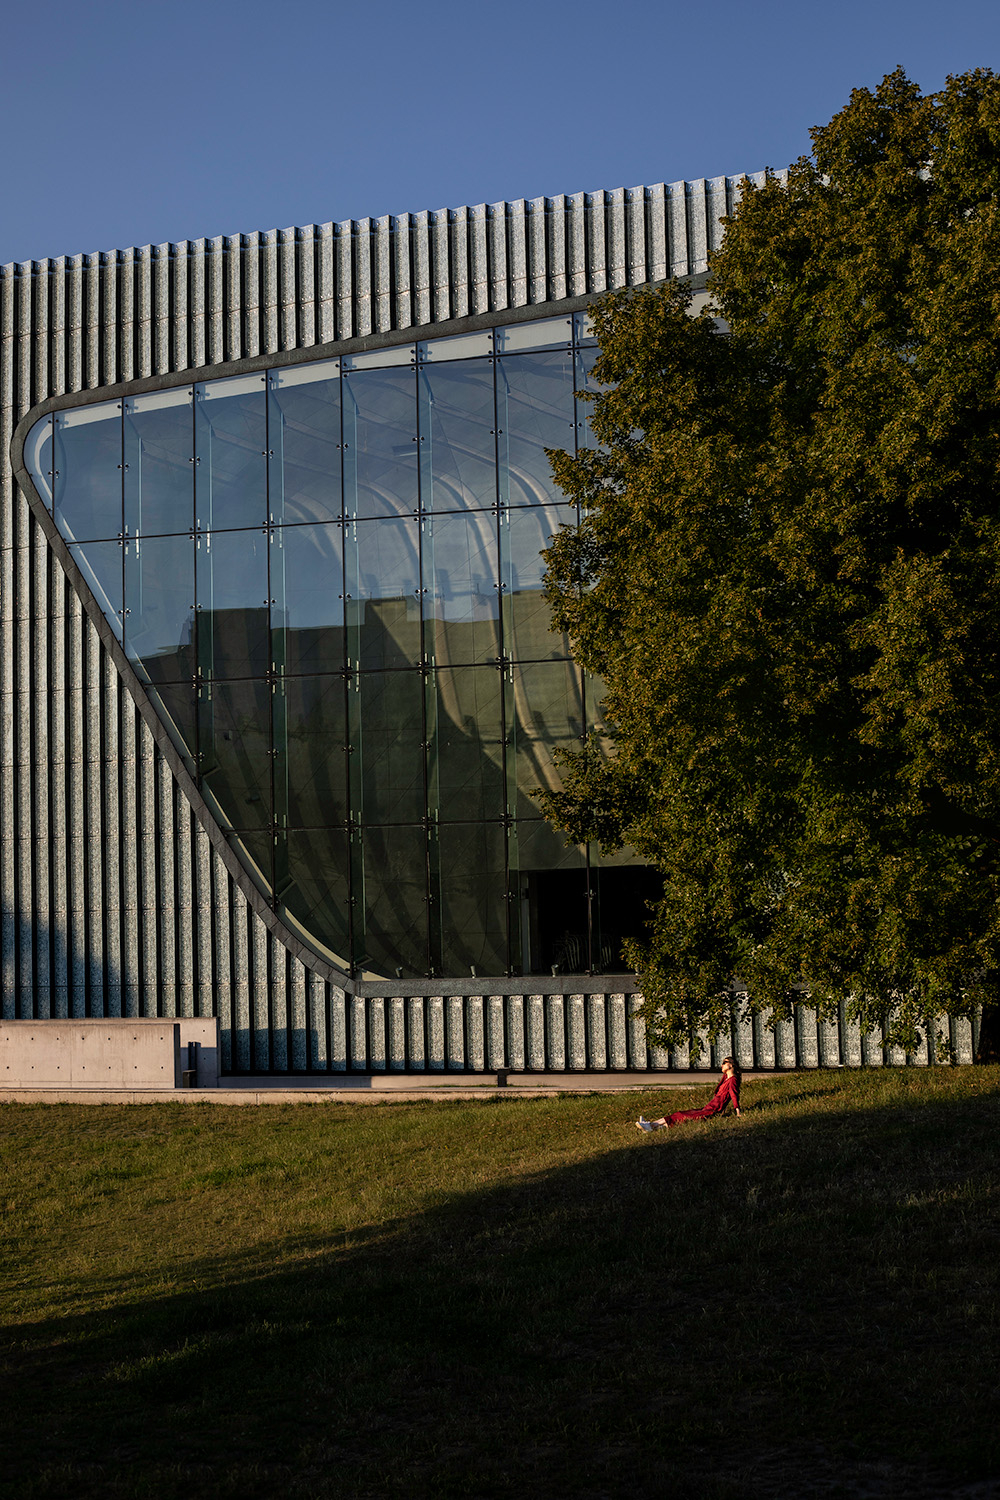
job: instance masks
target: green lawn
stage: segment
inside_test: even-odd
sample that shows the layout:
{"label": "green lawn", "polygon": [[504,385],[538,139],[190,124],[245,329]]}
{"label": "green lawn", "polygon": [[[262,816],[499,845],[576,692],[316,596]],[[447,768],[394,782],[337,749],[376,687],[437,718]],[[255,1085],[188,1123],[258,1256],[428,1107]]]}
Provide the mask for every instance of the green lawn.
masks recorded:
{"label": "green lawn", "polygon": [[733,1497],[946,1495],[1000,1472],[997,1431],[997,1316],[1000,1285],[1000,1069],[801,1074],[747,1083],[744,1114],[642,1137],[633,1118],[702,1101],[693,1093],[374,1105],[0,1106],[4,1222],[0,1496],[37,1497],[331,1496]]}

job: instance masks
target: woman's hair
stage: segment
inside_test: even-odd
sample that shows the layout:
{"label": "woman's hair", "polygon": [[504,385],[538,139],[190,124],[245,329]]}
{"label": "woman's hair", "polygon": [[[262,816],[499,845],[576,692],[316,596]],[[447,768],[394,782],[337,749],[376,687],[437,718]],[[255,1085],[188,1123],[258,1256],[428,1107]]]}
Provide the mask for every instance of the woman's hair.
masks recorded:
{"label": "woman's hair", "polygon": [[729,1064],[732,1068],[735,1081],[738,1089],[742,1080],[742,1072],[736,1060],[732,1057],[727,1057],[722,1060],[722,1066]]}

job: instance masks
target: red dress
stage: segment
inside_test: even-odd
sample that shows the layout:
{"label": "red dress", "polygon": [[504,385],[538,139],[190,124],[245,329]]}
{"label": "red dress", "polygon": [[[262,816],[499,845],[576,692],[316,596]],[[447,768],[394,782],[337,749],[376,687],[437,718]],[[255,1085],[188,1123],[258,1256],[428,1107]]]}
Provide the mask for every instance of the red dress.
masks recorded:
{"label": "red dress", "polygon": [[739,1106],[739,1084],[734,1076],[725,1076],[720,1082],[710,1102],[700,1109],[686,1110],[674,1112],[667,1120],[667,1125],[672,1126],[686,1120],[707,1118],[723,1111],[731,1101],[737,1110]]}

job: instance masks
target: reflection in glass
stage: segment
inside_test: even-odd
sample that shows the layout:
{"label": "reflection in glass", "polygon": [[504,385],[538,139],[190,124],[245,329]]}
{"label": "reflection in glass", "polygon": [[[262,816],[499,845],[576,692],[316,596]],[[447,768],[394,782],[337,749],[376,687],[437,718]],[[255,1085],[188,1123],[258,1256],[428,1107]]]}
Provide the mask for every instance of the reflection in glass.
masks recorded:
{"label": "reflection in glass", "polygon": [[198,766],[197,698],[190,682],[173,682],[147,687],[148,696],[190,774],[196,775]]}
{"label": "reflection in glass", "polygon": [[125,548],[125,593],[127,613],[125,623],[125,648],[129,657],[142,667],[151,680],[163,682],[192,677],[196,666],[193,647],[194,609],[194,544],[190,536],[131,538]]}
{"label": "reflection in glass", "polygon": [[520,963],[524,973],[577,973],[588,970],[590,957],[590,911],[587,854],[585,847],[565,844],[563,835],[543,821],[520,820],[511,832],[509,851],[511,887],[517,894]]}
{"label": "reflection in glass", "polygon": [[435,935],[440,948],[440,970],[447,975],[474,974],[486,976],[502,973],[507,968],[507,880],[505,868],[505,834],[502,824],[468,823],[441,825],[435,845],[440,893],[437,911],[434,915]]}
{"label": "reflection in glass", "polygon": [[507,754],[509,813],[529,817],[538,810],[530,794],[534,789],[559,790],[561,779],[555,760],[555,751],[580,749],[583,727],[582,685],[580,669],[570,660],[562,662],[514,665],[505,673]]}
{"label": "reflection in glass", "polygon": [[125,502],[125,527],[128,535],[152,535],[190,531],[194,523],[193,388],[186,387],[129,398],[124,404]]}
{"label": "reflection in glass", "polygon": [[425,518],[422,528],[422,556],[425,624],[424,643],[428,658],[442,664],[496,660],[500,656],[497,521],[493,511],[433,516]]}
{"label": "reflection in glass", "polygon": [[52,512],[53,502],[54,459],[53,440],[53,416],[48,416],[37,422],[31,429],[24,443],[24,464],[39,495],[48,510]]}
{"label": "reflection in glass", "polygon": [[349,683],[348,702],[353,812],[365,823],[416,822],[424,817],[423,706],[423,676],[419,670],[361,674]]}
{"label": "reflection in glass", "polygon": [[271,538],[270,571],[275,663],[289,672],[321,672],[342,669],[344,662],[344,615],[343,528],[339,523],[275,528]]}
{"label": "reflection in glass", "polygon": [[267,522],[266,486],[267,482],[266,400],[265,377],[261,374],[205,382],[195,386],[196,498],[196,523],[202,530],[220,530],[261,525]]}
{"label": "reflection in glass", "polygon": [[640,863],[634,850],[625,848],[610,855],[602,854],[597,844],[590,845],[590,879],[593,939],[592,944],[594,972],[623,972],[629,968],[623,950],[626,939],[645,937],[655,904],[663,898],[663,875],[650,866]]}
{"label": "reflection in glass", "polygon": [[362,915],[362,931],[354,933],[357,949],[356,963],[362,969],[387,975],[427,973],[427,894],[425,837],[423,827],[372,827],[363,830],[360,868],[355,880],[355,911]]}
{"label": "reflection in glass", "polygon": [[338,962],[380,974],[566,972],[621,965],[621,947],[651,879],[628,850],[615,863],[573,848],[540,818],[532,788],[559,786],[556,751],[578,748],[588,727],[614,748],[601,709],[602,685],[573,665],[565,637],[552,635],[543,594],[544,552],[555,529],[577,519],[551,481],[545,448],[572,448],[589,410],[572,391],[591,388],[596,345],[570,345],[566,318],[303,365],[157,392],[43,418],[28,434],[24,459],[45,504],[55,469],[55,515],[90,588],[124,645],[178,751],[261,889],[295,929]]}
{"label": "reflection in glass", "polygon": [[416,428],[415,373],[411,367],[363,370],[343,376],[345,515],[359,518],[411,514],[418,509],[418,436]]}
{"label": "reflection in glass", "polygon": [[196,577],[198,616],[198,662],[202,675],[221,679],[264,674],[269,667],[268,538],[263,529],[245,532],[219,532],[198,536],[196,556]]}
{"label": "reflection in glass", "polygon": [[346,696],[345,680],[341,676],[289,677],[276,686],[273,698],[275,766],[275,821],[292,826],[317,829],[343,823],[348,820]]}
{"label": "reflection in glass", "polygon": [[546,565],[543,552],[560,526],[576,522],[575,508],[564,504],[560,506],[503,509],[500,516],[501,574],[503,584],[504,630],[504,647],[507,655],[516,659],[541,659],[570,656],[569,638],[551,631],[551,613],[543,595],[543,582]]}
{"label": "reflection in glass", "polygon": [[504,812],[503,795],[504,756],[501,723],[501,674],[496,666],[442,669],[430,674],[428,684],[428,802],[430,813],[445,822],[501,818]]}
{"label": "reflection in glass", "polygon": [[[577,353],[576,374],[576,387],[578,392],[588,392],[597,393],[606,388],[593,378],[592,371],[600,352],[596,345],[579,349]],[[582,400],[576,402],[577,418],[577,439],[578,447],[601,447],[590,428],[590,418],[593,408],[593,402]]]}
{"label": "reflection in glass", "polygon": [[497,361],[497,421],[500,432],[500,497],[513,505],[540,504],[563,497],[553,480],[545,448],[573,451],[575,437],[574,362],[571,350],[506,357]]}
{"label": "reflection in glass", "polygon": [[345,528],[345,575],[348,604],[348,657],[363,670],[405,666],[421,661],[419,522],[414,518],[359,521]]}
{"label": "reflection in glass", "polygon": [[123,615],[123,543],[117,540],[109,542],[91,542],[83,546],[71,546],[69,550],[108,622],[118,639],[122,639]]}
{"label": "reflection in glass", "polygon": [[123,530],[122,507],[122,440],[120,403],[103,403],[97,406],[77,408],[55,414],[54,474],[55,520],[64,537],[70,542],[104,538],[117,539]]}
{"label": "reflection in glass", "polygon": [[349,897],[350,856],[347,830],[334,827],[319,829],[291,829],[278,835],[276,861],[285,878],[277,877],[280,908],[297,929],[314,938],[318,937],[329,956],[346,967],[350,964]]}
{"label": "reflection in glass", "polygon": [[422,506],[425,511],[442,511],[476,508],[495,504],[496,496],[494,380],[492,361],[480,360],[473,362],[422,367],[419,374],[421,413]]}
{"label": "reflection in glass", "polygon": [[269,447],[271,456],[270,502],[271,520],[277,523],[338,520],[341,515],[341,428],[339,363],[333,360],[323,365],[299,367],[272,372],[270,383]]}
{"label": "reflection in glass", "polygon": [[231,683],[205,683],[200,689],[198,706],[200,764],[202,776],[232,827],[239,829],[271,829],[271,766],[270,689],[266,682],[245,680]]}

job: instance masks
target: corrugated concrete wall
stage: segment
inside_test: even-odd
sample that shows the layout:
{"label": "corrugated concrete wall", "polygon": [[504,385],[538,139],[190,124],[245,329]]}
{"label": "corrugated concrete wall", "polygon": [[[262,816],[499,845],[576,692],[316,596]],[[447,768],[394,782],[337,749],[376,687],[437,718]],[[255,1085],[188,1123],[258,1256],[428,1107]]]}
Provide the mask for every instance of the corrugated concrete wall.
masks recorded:
{"label": "corrugated concrete wall", "polygon": [[[703,273],[739,192],[738,179],[718,178],[102,252],[0,267],[0,873],[0,983],[4,1018],[220,1016],[224,1069],[249,1072],[413,1068],[542,1068],[684,1066],[687,1057],[651,1055],[621,993],[604,993],[601,980],[559,982],[554,994],[468,996],[468,981],[415,995],[356,993],[284,935],[204,829],[153,729],[144,719],[13,476],[9,455],[15,425],[44,399],[161,374],[370,338],[457,319],[492,319],[618,287]],[[746,1063],[861,1062],[865,1051],[841,1028],[828,1037],[804,1016],[783,1041],[745,1028],[732,1038]]]}

